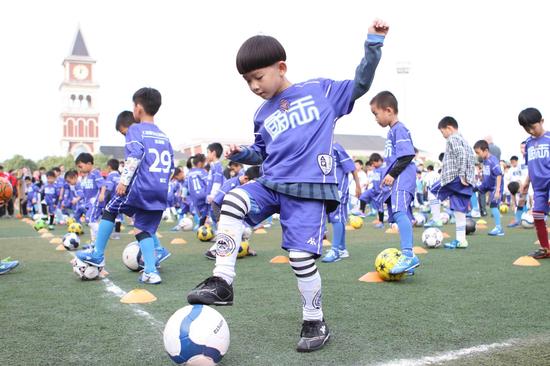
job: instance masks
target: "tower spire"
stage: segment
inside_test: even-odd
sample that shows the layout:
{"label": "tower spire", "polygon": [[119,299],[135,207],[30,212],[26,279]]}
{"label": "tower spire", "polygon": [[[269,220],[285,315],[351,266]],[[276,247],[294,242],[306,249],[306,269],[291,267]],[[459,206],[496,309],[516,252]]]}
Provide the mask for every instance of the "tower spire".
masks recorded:
{"label": "tower spire", "polygon": [[88,57],[90,57],[80,28],[79,26],[76,36],[72,49],[71,56]]}

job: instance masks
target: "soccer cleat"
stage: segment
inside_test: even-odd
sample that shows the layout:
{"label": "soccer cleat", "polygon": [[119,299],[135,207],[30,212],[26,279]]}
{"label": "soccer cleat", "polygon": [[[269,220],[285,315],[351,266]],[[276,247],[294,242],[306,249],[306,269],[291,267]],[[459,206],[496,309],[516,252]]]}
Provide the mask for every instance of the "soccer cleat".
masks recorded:
{"label": "soccer cleat", "polygon": [[420,265],[420,262],[417,256],[413,255],[412,257],[408,257],[404,255],[401,255],[399,259],[393,268],[389,271],[392,275],[396,274],[400,274],[406,272],[408,272],[414,269]]}
{"label": "soccer cleat", "polygon": [[300,339],[298,343],[296,348],[298,352],[310,352],[318,350],[322,348],[330,338],[330,332],[324,320],[308,321],[304,320],[302,325],[302,329],[300,335]]}
{"label": "soccer cleat", "polygon": [[256,251],[249,248],[247,255],[248,256],[257,256],[257,252]]}
{"label": "soccer cleat", "polygon": [[480,218],[481,216],[480,211],[476,210],[472,210],[471,213],[471,217],[474,218]]}
{"label": "soccer cleat", "polygon": [[343,249],[345,250],[339,250],[338,253],[340,257],[340,258],[345,259],[343,258],[347,258],[349,257],[349,253],[347,249]]}
{"label": "soccer cleat", "polygon": [[496,226],[498,227],[493,228],[489,233],[488,231],[488,235],[493,236],[504,236],[504,232],[501,227]]}
{"label": "soccer cleat", "polygon": [[207,259],[214,260],[216,259],[216,251],[214,250],[209,250],[205,252],[204,255]]}
{"label": "soccer cleat", "polygon": [[467,240],[460,241],[455,239],[456,240],[453,240],[449,243],[445,243],[444,246],[445,248],[450,249],[455,249],[459,248],[463,249],[467,248],[469,244]]}
{"label": "soccer cleat", "polygon": [[382,229],[384,228],[384,224],[380,222],[380,223],[375,224],[374,227],[378,229]]}
{"label": "soccer cleat", "polygon": [[550,253],[547,249],[543,248],[539,248],[539,249],[529,254],[529,256],[534,258],[537,259],[541,259],[550,258]]}
{"label": "soccer cleat", "polygon": [[180,231],[180,229],[179,225],[177,225],[173,227],[170,229],[170,231],[175,232]]}
{"label": "soccer cleat", "polygon": [[0,275],[6,274],[19,265],[19,262],[15,260],[11,261],[4,260],[0,261]]}
{"label": "soccer cleat", "polygon": [[191,304],[218,305],[233,305],[233,286],[229,284],[223,279],[219,277],[213,276],[206,279],[189,292],[186,300]]}
{"label": "soccer cleat", "polygon": [[520,225],[519,223],[514,221],[514,222],[508,224],[507,227],[510,228],[518,227]]}
{"label": "soccer cleat", "polygon": [[330,249],[330,251],[329,249],[323,258],[322,257],[322,262],[326,263],[330,263],[338,261],[341,259],[339,255],[339,254],[338,250]]}
{"label": "soccer cleat", "polygon": [[120,233],[115,232],[111,234],[110,239],[115,240],[119,240],[121,239],[120,234]]}
{"label": "soccer cleat", "polygon": [[442,221],[440,220],[437,221],[432,219],[430,220],[424,224],[425,229],[426,228],[435,227],[442,227],[443,225]]}
{"label": "soccer cleat", "polygon": [[161,248],[156,250],[156,259],[158,264],[159,264],[170,257],[171,255],[171,254],[166,248],[162,247]]}
{"label": "soccer cleat", "polygon": [[50,231],[55,229],[55,226],[53,225],[49,225],[48,227],[48,231],[49,229]]}
{"label": "soccer cleat", "polygon": [[159,284],[163,281],[158,273],[159,272],[153,272],[149,273],[143,272],[140,277],[139,280],[140,283],[149,284]]}
{"label": "soccer cleat", "polygon": [[97,257],[92,254],[94,253],[87,250],[76,251],[75,255],[77,258],[86,263],[96,267],[104,267],[105,263],[104,256]]}

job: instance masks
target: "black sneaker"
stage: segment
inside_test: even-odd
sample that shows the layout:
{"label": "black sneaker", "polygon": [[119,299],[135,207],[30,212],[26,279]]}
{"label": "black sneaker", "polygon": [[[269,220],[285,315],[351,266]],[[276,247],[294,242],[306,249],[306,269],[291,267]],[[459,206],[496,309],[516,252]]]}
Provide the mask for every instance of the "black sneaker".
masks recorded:
{"label": "black sneaker", "polygon": [[190,304],[219,305],[233,305],[233,287],[223,279],[219,277],[212,276],[203,281],[188,293],[187,300]]}
{"label": "black sneaker", "polygon": [[297,348],[297,352],[310,352],[315,351],[321,349],[330,338],[330,333],[328,328],[324,320],[320,321],[318,320],[316,321],[304,321],[302,325],[301,338],[298,343]]}
{"label": "black sneaker", "polygon": [[205,252],[204,255],[207,259],[214,260],[216,260],[216,252],[213,250],[209,250]]}
{"label": "black sneaker", "polygon": [[542,259],[549,258],[550,256],[550,252],[544,248],[539,248],[539,249],[529,254],[530,257],[532,257],[536,259]]}

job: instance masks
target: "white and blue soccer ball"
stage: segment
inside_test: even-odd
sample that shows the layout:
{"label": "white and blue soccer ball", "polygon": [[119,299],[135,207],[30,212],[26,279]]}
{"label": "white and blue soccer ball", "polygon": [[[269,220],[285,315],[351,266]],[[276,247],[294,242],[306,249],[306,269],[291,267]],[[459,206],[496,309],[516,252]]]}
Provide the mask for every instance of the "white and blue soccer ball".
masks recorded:
{"label": "white and blue soccer ball", "polygon": [[425,230],[422,235],[422,241],[426,247],[431,248],[437,248],[441,246],[443,239],[443,234],[441,230],[437,228],[433,227],[432,227]]}
{"label": "white and blue soccer ball", "polygon": [[71,251],[75,250],[79,247],[80,241],[80,240],[79,236],[75,233],[68,233],[63,236],[62,242],[65,249]]}
{"label": "white and blue soccer ball", "polygon": [[227,351],[230,343],[230,333],[227,323],[222,315],[214,309],[205,305],[188,305],[178,310],[171,316],[166,324],[163,334],[164,346],[166,351],[170,357],[176,364],[192,366],[210,366],[218,364]]}
{"label": "white and blue soccer ball", "polygon": [[243,229],[242,237],[242,241],[248,241],[250,238],[252,234],[252,228],[249,226],[245,226]]}
{"label": "white and blue soccer ball", "polygon": [[103,268],[99,267],[93,266],[84,262],[77,258],[75,258],[70,262],[73,266],[73,271],[81,280],[86,281],[98,279]]}
{"label": "white and blue soccer ball", "polygon": [[421,213],[414,213],[413,217],[414,217],[416,227],[423,227],[423,226],[426,221],[426,216]]}
{"label": "white and blue soccer ball", "polygon": [[179,221],[178,226],[182,231],[191,231],[193,228],[193,220],[188,217],[184,217]]}
{"label": "white and blue soccer ball", "polygon": [[528,212],[524,212],[521,216],[521,226],[524,228],[533,228],[534,226],[534,220],[533,216],[529,213]]}
{"label": "white and blue soccer ball", "polygon": [[128,244],[123,251],[122,256],[122,260],[125,266],[132,271],[139,271],[144,268],[144,264],[140,247],[138,242],[135,241]]}
{"label": "white and blue soccer ball", "polygon": [[450,215],[448,213],[444,212],[443,211],[440,215],[440,218],[443,224],[445,224],[445,225],[449,223],[450,219]]}

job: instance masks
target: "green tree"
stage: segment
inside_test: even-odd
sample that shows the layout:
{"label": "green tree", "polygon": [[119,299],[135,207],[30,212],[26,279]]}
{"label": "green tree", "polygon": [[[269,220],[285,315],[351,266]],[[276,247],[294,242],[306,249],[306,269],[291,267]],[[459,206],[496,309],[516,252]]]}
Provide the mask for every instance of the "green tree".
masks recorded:
{"label": "green tree", "polygon": [[74,167],[74,157],[71,155],[67,155],[65,156],[47,156],[37,161],[37,165],[40,167],[44,167],[48,170],[61,165],[64,165],[67,170]]}
{"label": "green tree", "polygon": [[5,171],[8,171],[12,169],[17,169],[25,167],[29,168],[31,171],[37,169],[37,165],[33,160],[29,159],[28,159],[19,154],[15,155],[11,158],[7,160],[5,160],[2,164],[4,167]]}

